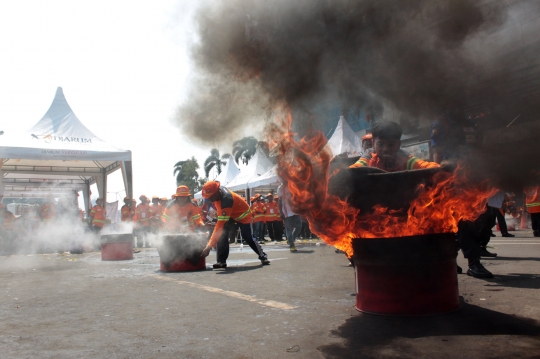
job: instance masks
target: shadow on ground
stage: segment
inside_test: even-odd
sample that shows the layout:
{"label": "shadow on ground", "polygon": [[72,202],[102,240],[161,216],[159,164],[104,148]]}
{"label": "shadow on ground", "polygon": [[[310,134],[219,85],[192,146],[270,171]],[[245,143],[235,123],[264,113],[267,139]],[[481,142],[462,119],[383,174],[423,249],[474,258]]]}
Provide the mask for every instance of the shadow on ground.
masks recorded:
{"label": "shadow on ground", "polygon": [[540,289],[540,275],[536,274],[510,273],[507,275],[494,274],[494,278],[488,279],[484,279],[486,282],[485,287],[501,288],[508,287],[519,288],[536,289]]}
{"label": "shadow on ground", "polygon": [[360,313],[352,317],[336,330],[331,332],[331,337],[345,339],[342,343],[326,345],[317,348],[325,358],[389,358],[393,357],[408,358],[515,358],[540,359],[540,323],[533,320],[505,314],[462,302],[462,309],[456,312],[444,315],[424,317],[396,317],[380,316]]}

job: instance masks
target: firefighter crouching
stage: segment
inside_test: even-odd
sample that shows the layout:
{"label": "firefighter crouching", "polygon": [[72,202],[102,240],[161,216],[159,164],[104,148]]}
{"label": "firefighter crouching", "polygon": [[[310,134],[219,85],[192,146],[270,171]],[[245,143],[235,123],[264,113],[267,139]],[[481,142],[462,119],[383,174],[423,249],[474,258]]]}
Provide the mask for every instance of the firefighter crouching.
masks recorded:
{"label": "firefighter crouching", "polygon": [[134,209],[132,205],[132,199],[128,197],[123,198],[124,204],[121,208],[121,221],[124,222],[132,222],[135,214]]}
{"label": "firefighter crouching", "polygon": [[185,232],[187,229],[192,231],[196,228],[200,228],[204,227],[199,207],[193,204],[190,197],[191,195],[187,186],[178,186],[175,194],[172,195],[173,200],[164,211],[162,217],[163,228],[168,232]]}
{"label": "firefighter crouching", "polygon": [[217,263],[212,266],[215,268],[227,268],[226,262],[229,252],[228,229],[236,224],[239,226],[242,237],[257,255],[263,266],[271,264],[258,242],[254,241],[252,234],[252,229],[251,225],[252,219],[252,214],[248,203],[240,196],[224,187],[221,187],[219,182],[215,181],[209,181],[203,186],[202,193],[203,197],[214,204],[218,215],[217,223],[206,247],[203,251],[202,256],[205,257],[209,255],[211,248],[217,245]]}
{"label": "firefighter crouching", "polygon": [[91,220],[91,227],[94,232],[98,233],[102,230],[105,225],[106,221],[106,214],[103,205],[103,200],[101,197],[96,200],[96,204],[91,210],[89,216]]}

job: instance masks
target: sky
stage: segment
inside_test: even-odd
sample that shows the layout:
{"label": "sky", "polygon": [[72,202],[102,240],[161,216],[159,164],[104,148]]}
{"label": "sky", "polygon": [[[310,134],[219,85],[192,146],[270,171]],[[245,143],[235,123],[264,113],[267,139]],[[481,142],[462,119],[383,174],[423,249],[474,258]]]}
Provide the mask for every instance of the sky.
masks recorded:
{"label": "sky", "polygon": [[[210,153],[210,147],[197,145],[187,138],[171,122],[181,101],[186,101],[186,89],[189,84],[189,74],[192,70],[187,43],[193,38],[192,15],[199,1],[193,0],[128,1],[108,0],[77,1],[71,0],[18,0],[0,2],[0,42],[2,65],[0,69],[0,109],[2,113],[1,130],[6,132],[25,131],[41,119],[51,104],[58,86],[62,87],[67,100],[74,112],[86,127],[101,139],[123,149],[131,150],[134,170],[134,197],[141,195],[167,197],[175,192],[176,185],[172,170],[175,162],[195,156],[201,166]],[[121,172],[117,171],[108,178],[108,202],[124,196]],[[231,144],[216,144],[222,153],[231,151]]]}

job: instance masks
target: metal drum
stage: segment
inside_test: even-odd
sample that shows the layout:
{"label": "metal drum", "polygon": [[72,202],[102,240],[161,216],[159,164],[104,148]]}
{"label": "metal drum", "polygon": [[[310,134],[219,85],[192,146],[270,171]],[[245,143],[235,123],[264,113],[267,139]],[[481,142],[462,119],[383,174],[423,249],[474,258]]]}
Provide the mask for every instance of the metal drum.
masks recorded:
{"label": "metal drum", "polygon": [[160,269],[164,272],[176,272],[198,270],[206,269],[206,265],[205,258],[201,257],[202,252],[206,246],[208,238],[207,234],[191,233],[185,233],[183,234],[166,234],[160,236],[160,245],[157,247],[160,258]]}
{"label": "metal drum", "polygon": [[458,290],[455,235],[450,233],[393,238],[367,239],[354,239],[353,243],[356,284],[356,309],[362,312],[384,315],[418,316],[440,314],[454,311],[459,309],[459,295]]}
{"label": "metal drum", "polygon": [[105,234],[101,235],[101,248],[102,260],[106,261],[127,260],[133,259],[133,233],[125,233],[123,234]]}

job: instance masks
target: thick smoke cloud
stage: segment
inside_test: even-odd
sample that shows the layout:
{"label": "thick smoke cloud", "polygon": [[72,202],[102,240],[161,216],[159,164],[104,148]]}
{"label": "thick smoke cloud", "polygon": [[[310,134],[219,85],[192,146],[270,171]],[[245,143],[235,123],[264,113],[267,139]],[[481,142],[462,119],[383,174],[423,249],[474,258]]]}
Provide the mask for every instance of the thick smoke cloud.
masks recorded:
{"label": "thick smoke cloud", "polygon": [[[229,0],[202,6],[196,18],[198,39],[193,43],[192,54],[197,67],[188,102],[179,110],[178,121],[187,132],[199,139],[210,142],[234,132],[240,127],[258,120],[270,118],[276,104],[284,102],[293,108],[308,111],[328,98],[337,96],[344,107],[364,107],[373,102],[373,97],[388,101],[410,116],[431,118],[449,106],[466,106],[466,98],[475,93],[474,83],[485,88],[488,81],[492,97],[497,96],[495,83],[509,80],[503,69],[489,61],[496,47],[482,47],[482,40],[508,26],[508,6],[517,1],[427,0],[406,1],[308,0],[285,1]],[[525,12],[532,2],[522,1]],[[511,100],[501,94],[502,99]]]}

